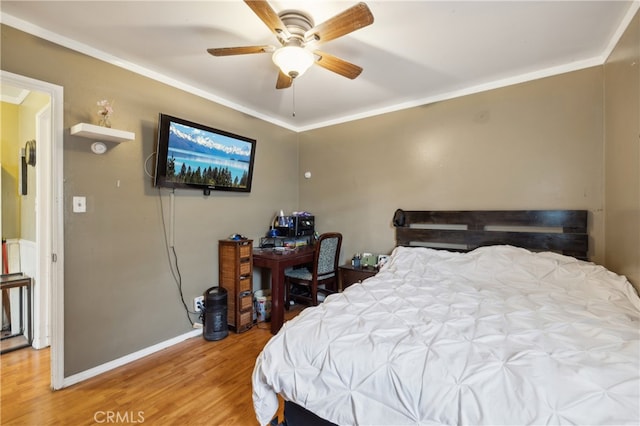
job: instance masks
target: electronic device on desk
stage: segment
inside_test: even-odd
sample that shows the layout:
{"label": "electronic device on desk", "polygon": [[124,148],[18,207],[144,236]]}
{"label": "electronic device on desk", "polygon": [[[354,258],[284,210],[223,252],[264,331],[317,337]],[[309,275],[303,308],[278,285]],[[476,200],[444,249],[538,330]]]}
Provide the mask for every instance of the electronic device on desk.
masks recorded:
{"label": "electronic device on desk", "polygon": [[307,212],[296,212],[286,216],[282,210],[274,218],[272,223],[267,232],[265,237],[260,238],[259,248],[276,248],[285,247],[290,249],[313,244],[315,233],[315,217]]}
{"label": "electronic device on desk", "polygon": [[278,216],[276,219],[276,223],[275,228],[277,232],[278,236],[289,237],[313,236],[315,231],[315,217],[312,215],[307,215],[295,214],[290,216]]}
{"label": "electronic device on desk", "polygon": [[290,237],[272,237],[266,236],[268,237],[262,237],[259,244],[260,248],[273,248],[277,249],[282,248],[293,249],[304,246],[312,244],[312,236]]}
{"label": "electronic device on desk", "polygon": [[262,237],[260,238],[259,247],[262,248],[270,248],[283,247],[283,243],[284,239],[280,237],[274,236],[268,236],[266,237]]}

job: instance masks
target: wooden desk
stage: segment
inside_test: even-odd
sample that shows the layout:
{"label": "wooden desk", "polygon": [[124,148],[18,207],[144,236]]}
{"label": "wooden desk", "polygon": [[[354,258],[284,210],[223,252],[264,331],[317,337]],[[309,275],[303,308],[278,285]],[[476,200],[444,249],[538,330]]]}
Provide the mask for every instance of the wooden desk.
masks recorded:
{"label": "wooden desk", "polygon": [[314,254],[314,246],[301,247],[289,252],[278,252],[271,249],[253,249],[253,266],[271,270],[271,333],[276,334],[281,327],[284,321],[284,272],[286,268],[308,263],[313,262]]}

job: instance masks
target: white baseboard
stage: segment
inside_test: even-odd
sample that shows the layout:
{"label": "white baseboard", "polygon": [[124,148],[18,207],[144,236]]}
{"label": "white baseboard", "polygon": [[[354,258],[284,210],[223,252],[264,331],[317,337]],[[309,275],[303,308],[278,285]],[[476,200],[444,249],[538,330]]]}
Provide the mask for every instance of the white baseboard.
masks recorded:
{"label": "white baseboard", "polygon": [[165,341],[130,354],[106,363],[73,375],[63,379],[63,388],[83,381],[132,362],[174,345],[188,339],[202,334],[202,329],[195,329],[184,334]]}

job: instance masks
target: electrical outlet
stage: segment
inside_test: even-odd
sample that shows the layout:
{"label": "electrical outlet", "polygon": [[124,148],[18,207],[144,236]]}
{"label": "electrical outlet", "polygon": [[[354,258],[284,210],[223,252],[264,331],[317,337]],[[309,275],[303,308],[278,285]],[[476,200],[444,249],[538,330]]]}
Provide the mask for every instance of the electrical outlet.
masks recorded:
{"label": "electrical outlet", "polygon": [[195,312],[203,312],[204,310],[204,296],[199,296],[194,298],[194,308]]}

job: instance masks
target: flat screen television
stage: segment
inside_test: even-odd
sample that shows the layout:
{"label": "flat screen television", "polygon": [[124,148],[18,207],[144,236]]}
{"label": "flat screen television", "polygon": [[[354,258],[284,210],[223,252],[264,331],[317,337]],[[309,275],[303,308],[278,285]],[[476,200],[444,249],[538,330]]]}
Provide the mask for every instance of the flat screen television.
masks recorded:
{"label": "flat screen television", "polygon": [[161,113],[159,119],[154,186],[160,187],[194,189],[202,190],[208,196],[211,190],[246,192],[251,192],[252,179],[255,156],[256,140],[234,134]]}

